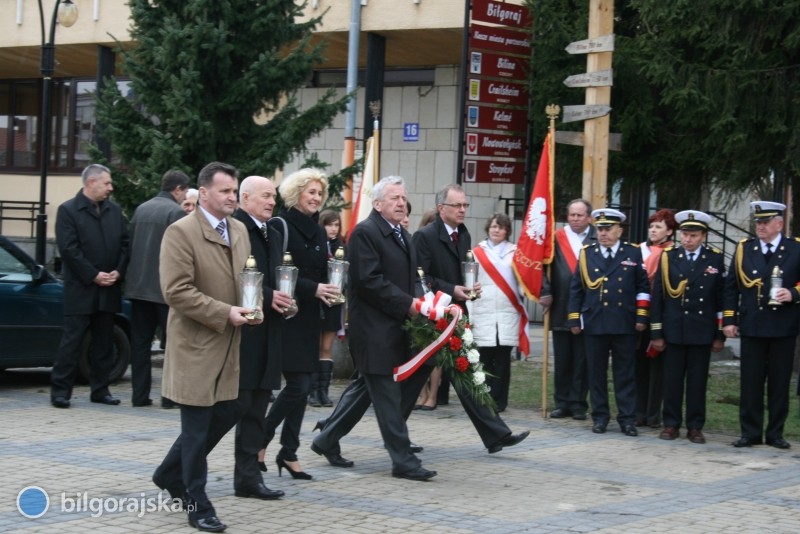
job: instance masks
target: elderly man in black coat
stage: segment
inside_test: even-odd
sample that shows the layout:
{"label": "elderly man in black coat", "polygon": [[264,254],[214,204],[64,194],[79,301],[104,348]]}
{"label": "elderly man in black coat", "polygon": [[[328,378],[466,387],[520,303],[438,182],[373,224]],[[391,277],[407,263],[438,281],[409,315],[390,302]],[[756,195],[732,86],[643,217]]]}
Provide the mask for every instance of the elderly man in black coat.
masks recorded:
{"label": "elderly man in black coat", "polygon": [[258,271],[263,273],[263,323],[243,329],[240,347],[240,374],[238,402],[241,418],[237,424],[235,436],[235,460],[234,481],[235,495],[239,497],[253,497],[266,500],[279,498],[285,494],[281,491],[269,489],[264,485],[257,458],[264,441],[265,429],[265,417],[272,389],[280,389],[281,377],[281,331],[284,321],[281,312],[292,304],[291,296],[276,290],[275,267],[280,265],[282,257],[281,235],[266,223],[272,216],[276,201],[276,190],[271,180],[258,176],[249,176],[240,185],[240,208],[234,215],[247,229],[251,245],[251,254],[256,261]]}
{"label": "elderly man in black coat", "polygon": [[51,403],[57,408],[68,408],[77,371],[80,352],[84,336],[87,332],[91,333],[90,371],[91,401],[109,405],[118,405],[120,400],[112,396],[108,388],[110,371],[113,365],[113,338],[114,316],[121,308],[121,283],[128,262],[129,241],[126,222],[118,205],[108,199],[113,190],[111,174],[107,167],[91,163],[82,173],[83,188],[76,196],[58,207],[56,225],[56,240],[63,263],[64,293],[64,325],[62,339],[54,364],[51,377]]}

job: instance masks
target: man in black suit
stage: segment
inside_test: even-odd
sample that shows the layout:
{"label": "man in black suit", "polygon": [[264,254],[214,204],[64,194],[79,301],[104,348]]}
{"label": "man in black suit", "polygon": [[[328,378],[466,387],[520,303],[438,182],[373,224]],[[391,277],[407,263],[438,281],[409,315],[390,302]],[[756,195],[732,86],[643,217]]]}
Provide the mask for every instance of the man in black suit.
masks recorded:
{"label": "man in black suit", "polygon": [[[800,243],[782,236],[785,205],[777,202],[757,201],[751,203],[757,237],[741,241],[737,247],[725,284],[723,322],[723,330],[727,337],[741,336],[740,424],[742,437],[732,444],[736,447],[747,447],[761,443],[764,435],[764,385],[766,381],[769,415],[765,435],[767,445],[782,449],[789,449],[791,444],[783,438],[783,430],[789,407],[789,390],[800,312]],[[772,284],[771,278],[775,272],[783,279],[780,285]]]}
{"label": "man in black suit", "polygon": [[540,302],[547,311],[549,308],[554,354],[554,394],[555,408],[548,416],[552,418],[562,418],[571,417],[577,420],[586,420],[588,380],[584,338],[582,334],[572,335],[567,325],[567,305],[572,277],[576,267],[581,248],[596,243],[596,229],[590,224],[592,208],[588,201],[581,199],[574,199],[567,204],[567,225],[555,232],[555,251],[554,260],[548,273],[544,280]]}
{"label": "man in black suit", "polygon": [[[463,223],[468,205],[465,193],[461,187],[451,183],[436,194],[438,212],[434,222],[422,228],[415,233],[413,239],[419,263],[433,291],[441,291],[453,296],[453,302],[465,308],[464,304],[469,298],[469,289],[461,284],[461,262],[465,260],[467,251],[471,249],[471,236]],[[495,453],[506,447],[516,445],[529,435],[529,431],[513,435],[510,429],[498,415],[479,403],[467,391],[461,392],[457,391],[461,403],[480,436],[489,453]],[[420,369],[417,373],[424,371],[430,372],[431,367]],[[476,283],[475,289],[479,294],[480,286]]]}
{"label": "man in black suit", "polygon": [[[407,404],[409,395],[417,396],[419,390],[414,391],[393,380],[393,369],[408,360],[410,350],[408,336],[401,326],[408,316],[416,314],[413,295],[416,276],[416,259],[409,234],[400,225],[406,213],[406,193],[404,181],[399,177],[386,177],[373,187],[373,210],[367,219],[356,226],[349,239],[347,253],[350,264],[351,287],[349,300],[350,334],[350,349],[356,368],[362,376],[374,408],[383,440],[392,460],[392,474],[396,477],[414,480],[428,480],[437,473],[423,468],[420,461],[410,450],[410,442],[402,407],[404,395]],[[331,424],[324,430],[336,433]],[[321,449],[312,445],[312,449],[321,453]]]}
{"label": "man in black suit", "polygon": [[126,222],[118,205],[109,199],[113,189],[111,174],[107,167],[91,163],[82,173],[83,188],[76,196],[59,206],[56,223],[56,240],[63,263],[64,295],[64,317],[63,334],[51,375],[51,404],[58,408],[68,408],[77,371],[83,338],[87,332],[91,333],[90,372],[91,402],[113,405],[119,404],[120,400],[112,396],[109,390],[109,376],[113,363],[113,339],[114,315],[121,310],[121,284],[129,258],[129,240]]}
{"label": "man in black suit", "polygon": [[680,435],[683,396],[685,380],[687,438],[693,443],[706,443],[702,431],[706,417],[706,393],[711,351],[718,352],[725,346],[722,328],[724,265],[721,251],[703,245],[711,218],[707,213],[687,209],[674,215],[680,230],[681,248],[665,248],[654,277],[651,312],[651,333],[652,347],[658,351],[664,351],[663,416],[664,428],[659,435],[659,439],[674,440]]}
{"label": "man in black suit", "polygon": [[626,436],[638,436],[635,421],[636,394],[634,380],[634,363],[637,333],[647,330],[649,314],[650,288],[640,249],[636,246],[621,241],[622,230],[621,225],[626,216],[617,210],[607,208],[592,211],[598,236],[598,244],[584,247],[581,251],[577,268],[573,276],[568,307],[568,325],[574,335],[584,332],[594,433],[604,433],[610,419],[607,376],[609,352],[612,356],[614,386],[618,411],[617,420],[621,430]]}
{"label": "man in black suit", "polygon": [[291,296],[276,290],[275,267],[282,263],[282,235],[266,223],[272,216],[276,201],[276,190],[271,180],[258,176],[251,176],[244,179],[240,186],[240,208],[233,216],[246,226],[251,246],[251,255],[256,260],[257,270],[263,274],[263,306],[264,320],[262,324],[243,329],[240,347],[240,372],[238,402],[241,417],[236,427],[234,485],[236,497],[253,497],[266,500],[279,498],[284,495],[283,491],[269,489],[264,484],[257,458],[259,450],[263,447],[265,430],[265,417],[272,389],[280,389],[281,379],[281,329],[283,321],[282,311],[291,305]]}

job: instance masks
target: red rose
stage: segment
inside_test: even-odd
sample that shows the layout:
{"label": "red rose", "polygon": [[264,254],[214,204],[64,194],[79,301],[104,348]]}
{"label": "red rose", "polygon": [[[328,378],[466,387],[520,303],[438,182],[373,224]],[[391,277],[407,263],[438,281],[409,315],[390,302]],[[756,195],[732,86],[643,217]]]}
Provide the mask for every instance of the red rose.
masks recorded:
{"label": "red rose", "polygon": [[469,366],[469,362],[466,357],[460,356],[458,357],[457,357],[455,361],[455,365],[456,369],[460,372],[462,372],[466,371]]}
{"label": "red rose", "polygon": [[444,331],[447,327],[449,323],[446,319],[443,318],[436,321],[435,326],[436,330],[440,331]]}
{"label": "red rose", "polygon": [[449,340],[449,345],[451,350],[456,351],[460,350],[462,346],[462,340],[456,336],[452,336]]}

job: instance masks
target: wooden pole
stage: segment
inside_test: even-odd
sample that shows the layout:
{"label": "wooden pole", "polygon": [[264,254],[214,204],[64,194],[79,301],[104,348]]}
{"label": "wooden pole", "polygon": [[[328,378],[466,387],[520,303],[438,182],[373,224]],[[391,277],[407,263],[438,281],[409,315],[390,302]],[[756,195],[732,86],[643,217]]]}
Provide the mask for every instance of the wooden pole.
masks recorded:
{"label": "wooden pole", "polygon": [[[548,418],[548,384],[549,362],[549,344],[550,314],[548,309],[544,314],[542,378],[542,418]],[[551,179],[551,186],[552,188],[555,176],[555,138],[556,128],[555,121],[561,111],[559,106],[551,104],[546,107],[546,113],[549,119],[549,137],[548,152],[549,172]],[[549,263],[546,267],[546,274],[549,280],[551,269]],[[555,218],[554,207],[550,205],[551,216]]]}
{"label": "wooden pole", "polygon": [[[582,196],[591,202],[593,207],[598,208],[607,206],[607,181],[609,138],[609,114],[602,117],[585,121],[584,139],[583,180]],[[614,34],[614,0],[590,0],[588,39]],[[609,69],[612,67],[612,52],[587,53],[587,73]],[[587,87],[585,102],[588,105],[601,104],[610,105],[611,97],[611,86],[603,87]]]}

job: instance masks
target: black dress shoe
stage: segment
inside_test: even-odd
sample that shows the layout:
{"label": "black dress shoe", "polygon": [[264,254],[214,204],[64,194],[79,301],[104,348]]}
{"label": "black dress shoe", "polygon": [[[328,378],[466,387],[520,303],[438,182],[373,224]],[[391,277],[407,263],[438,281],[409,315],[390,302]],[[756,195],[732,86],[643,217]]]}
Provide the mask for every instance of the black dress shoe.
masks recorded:
{"label": "black dress shoe", "polygon": [[587,416],[586,412],[573,412],[572,419],[574,420],[583,421],[587,419]]}
{"label": "black dress shoe", "polygon": [[779,437],[774,439],[767,439],[766,444],[773,447],[781,449],[788,449],[791,447],[790,443],[783,438]]}
{"label": "black dress shoe", "polygon": [[171,399],[164,397],[162,397],[160,402],[161,406],[161,408],[166,409],[170,409],[178,407],[178,404],[171,400]]}
{"label": "black dress shoe", "polygon": [[212,532],[222,532],[226,530],[227,526],[219,520],[215,515],[207,518],[192,518],[191,515],[188,519],[189,525],[201,531]]}
{"label": "black dress shoe", "polygon": [[54,407],[61,408],[69,408],[71,403],[70,404],[70,400],[65,397],[61,396],[51,398],[51,403]]}
{"label": "black dress shoe", "polygon": [[437,471],[428,470],[420,466],[405,472],[401,473],[392,472],[392,476],[397,478],[401,478],[418,481],[424,481],[432,478],[437,475]]}
{"label": "black dress shoe", "polygon": [[91,402],[103,404],[108,405],[119,405],[121,401],[117,398],[113,397],[110,393],[101,397],[95,398],[91,398]]}
{"label": "black dress shoe", "polygon": [[630,437],[634,437],[638,436],[638,432],[635,425],[631,424],[627,424],[629,425],[624,425],[621,430],[625,435]]}
{"label": "black dress shoe", "polygon": [[592,428],[592,432],[598,434],[602,434],[606,432],[607,423],[597,422],[595,422]]}
{"label": "black dress shoe", "polygon": [[410,444],[410,452],[415,453],[420,453],[424,451],[423,447],[412,442]]}
{"label": "black dress shoe", "polygon": [[152,399],[145,399],[144,401],[138,402],[132,402],[133,407],[145,407],[153,405],[153,403]]}
{"label": "black dress shoe", "polygon": [[342,457],[339,453],[328,453],[320,448],[312,442],[310,447],[313,452],[326,458],[330,465],[337,467],[349,468],[354,466],[354,462],[346,459]]}
{"label": "black dress shoe", "polygon": [[254,498],[265,500],[274,500],[284,496],[284,492],[280,490],[272,490],[266,487],[262,482],[257,485],[245,488],[235,489],[235,497]]}
{"label": "black dress shoe", "polygon": [[558,419],[570,417],[572,414],[570,411],[562,408],[557,408],[549,413],[550,418]]}
{"label": "black dress shoe", "polygon": [[528,437],[531,431],[527,431],[517,434],[511,434],[504,438],[494,445],[488,448],[488,453],[492,454],[501,451],[505,447],[509,447],[518,444]]}
{"label": "black dress shoe", "polygon": [[736,441],[731,444],[736,448],[749,447],[755,445],[759,445],[762,443],[760,439],[749,438],[745,437],[742,437]]}

